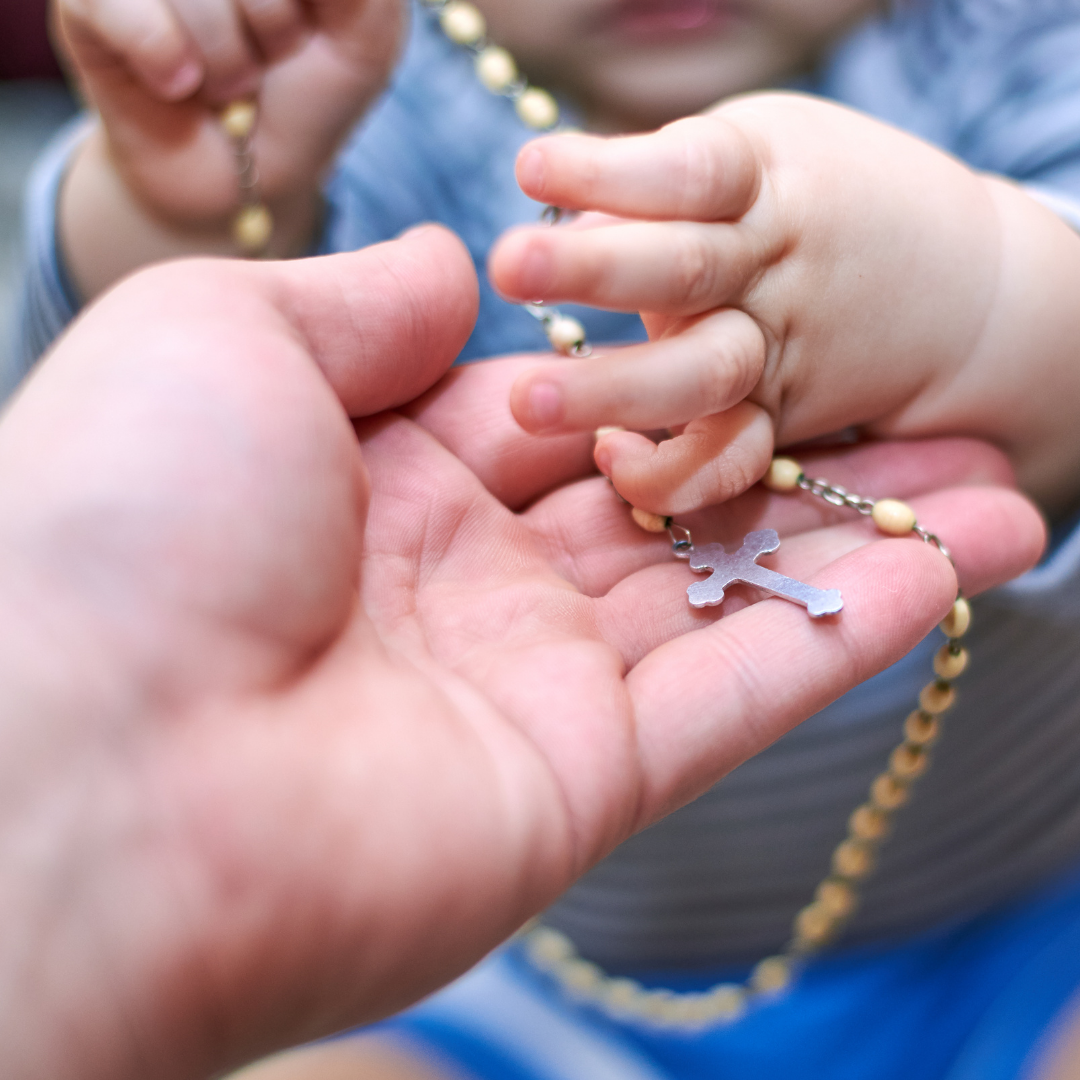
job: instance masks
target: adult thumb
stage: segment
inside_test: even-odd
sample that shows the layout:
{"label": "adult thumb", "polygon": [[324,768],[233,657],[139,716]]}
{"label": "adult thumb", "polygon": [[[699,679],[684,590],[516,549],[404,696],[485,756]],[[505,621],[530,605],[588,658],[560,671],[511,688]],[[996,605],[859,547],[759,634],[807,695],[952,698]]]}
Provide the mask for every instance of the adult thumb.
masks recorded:
{"label": "adult thumb", "polygon": [[436,382],[456,358],[474,327],[478,305],[478,285],[473,261],[461,241],[444,228],[428,225],[410,231],[398,239],[349,253],[288,262],[260,264],[257,268],[273,303],[301,337],[351,417],[366,416],[407,403]]}

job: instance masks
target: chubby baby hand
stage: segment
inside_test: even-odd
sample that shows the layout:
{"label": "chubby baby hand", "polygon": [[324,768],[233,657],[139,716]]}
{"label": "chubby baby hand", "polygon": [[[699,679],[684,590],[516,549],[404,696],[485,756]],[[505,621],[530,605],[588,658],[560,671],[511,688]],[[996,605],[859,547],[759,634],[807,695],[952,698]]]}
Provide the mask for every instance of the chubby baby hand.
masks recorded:
{"label": "chubby baby hand", "polygon": [[234,148],[222,124],[223,108],[234,99],[250,98],[258,102],[258,121],[252,136],[262,199],[272,207],[277,224],[273,254],[291,254],[305,249],[317,210],[318,186],[338,146],[385,83],[401,43],[405,20],[403,0],[52,0],[59,42],[97,116],[98,123],[79,149],[66,178],[61,209],[62,244],[80,292],[90,297],[139,264],[183,253],[232,251],[229,226],[242,201]]}
{"label": "chubby baby hand", "polygon": [[[1077,254],[1070,231],[1017,188],[977,173],[919,140],[843,107],[795,94],[762,94],[741,99],[647,135],[611,138],[576,135],[547,136],[528,145],[518,158],[518,182],[536,200],[590,213],[571,226],[519,229],[502,238],[489,259],[492,282],[507,298],[574,302],[642,314],[650,343],[596,352],[588,359],[551,360],[524,374],[513,387],[512,406],[519,423],[532,432],[586,430],[612,425],[633,430],[604,433],[597,441],[596,462],[628,501],[659,513],[679,513],[732,496],[763,475],[773,449],[855,426],[872,436],[913,437],[945,433],[982,435],[1006,444],[1022,437],[1015,417],[1004,420],[1001,404],[1031,391],[1007,372],[1019,349],[1033,349],[1039,318],[1024,311],[1021,282],[1011,284],[1001,267],[1038,237],[1066,261]],[[658,443],[636,432],[667,428],[676,436]],[[1024,218],[1025,240],[1017,245],[1009,220]]]}

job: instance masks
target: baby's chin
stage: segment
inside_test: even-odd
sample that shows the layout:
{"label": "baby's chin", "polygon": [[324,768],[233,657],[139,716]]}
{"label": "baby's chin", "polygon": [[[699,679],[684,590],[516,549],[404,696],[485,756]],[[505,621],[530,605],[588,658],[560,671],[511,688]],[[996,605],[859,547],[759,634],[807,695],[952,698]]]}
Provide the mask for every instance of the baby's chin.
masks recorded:
{"label": "baby's chin", "polygon": [[768,42],[734,28],[693,39],[611,43],[601,42],[591,52],[590,60],[577,72],[566,66],[566,87],[580,99],[585,110],[587,127],[603,131],[651,130],[679,118],[697,113],[735,94],[782,85],[799,73],[799,61],[782,53]]}

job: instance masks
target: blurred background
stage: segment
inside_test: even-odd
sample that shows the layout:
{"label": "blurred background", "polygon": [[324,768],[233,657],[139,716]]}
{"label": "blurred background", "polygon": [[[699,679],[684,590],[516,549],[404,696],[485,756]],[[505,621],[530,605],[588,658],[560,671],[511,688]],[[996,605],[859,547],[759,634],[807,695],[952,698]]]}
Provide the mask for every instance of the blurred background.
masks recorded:
{"label": "blurred background", "polygon": [[20,256],[22,189],[34,158],[59,126],[74,113],[76,105],[63,80],[47,34],[47,0],[0,0],[0,386],[8,381],[1,377],[10,370]]}

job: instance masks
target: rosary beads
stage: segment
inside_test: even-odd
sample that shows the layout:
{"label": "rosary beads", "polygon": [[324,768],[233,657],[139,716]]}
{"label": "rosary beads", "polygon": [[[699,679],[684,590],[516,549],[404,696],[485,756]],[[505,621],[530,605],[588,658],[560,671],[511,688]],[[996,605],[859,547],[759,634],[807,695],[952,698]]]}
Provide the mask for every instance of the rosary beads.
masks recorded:
{"label": "rosary beads", "polygon": [[[421,0],[424,7],[434,14],[442,31],[450,40],[470,53],[478,80],[492,93],[510,99],[519,118],[526,127],[540,134],[573,130],[560,125],[560,110],[555,98],[547,91],[529,84],[519,70],[517,63],[507,50],[488,41],[486,21],[480,10],[466,0]],[[591,354],[584,327],[579,321],[546,304],[535,302],[521,306],[540,323],[552,348],[563,355],[585,357]],[[556,224],[564,213],[560,208],[548,206],[541,213],[541,221]]]}
{"label": "rosary beads", "polygon": [[241,207],[232,221],[232,237],[243,254],[252,258],[265,254],[273,232],[273,219],[269,209],[262,200],[259,188],[259,177],[251,146],[258,116],[257,104],[249,99],[231,102],[223,111],[220,118],[222,129],[232,144],[239,183]]}
{"label": "rosary beads", "polygon": [[[536,920],[522,931],[524,951],[532,963],[556,982],[568,995],[620,1020],[633,1020],[668,1029],[692,1031],[740,1019],[753,1004],[774,999],[787,989],[806,960],[835,941],[858,907],[860,885],[874,870],[878,850],[888,834],[893,816],[909,799],[912,786],[930,764],[930,748],[940,734],[941,716],[956,700],[952,681],[966,669],[969,657],[961,640],[971,624],[970,604],[959,594],[940,628],[947,640],[933,657],[934,678],[921,690],[917,706],[903,722],[903,738],[890,754],[886,768],[871,782],[867,799],[855,808],[848,820],[846,836],[833,851],[829,872],[817,887],[812,902],[797,912],[786,948],[756,963],[745,983],[723,982],[701,992],[680,993],[664,988],[647,988],[635,980],[613,977],[579,955],[570,937]],[[870,517],[880,531],[891,536],[915,535],[950,557],[940,539],[920,526],[911,508],[896,499],[875,500],[855,495],[824,480],[808,478],[796,461],[776,457],[762,483],[776,492],[805,491],[835,506],[849,508]],[[694,547],[689,532],[668,518],[635,509],[634,520],[648,531],[670,533],[673,554],[694,564]],[[779,540],[771,529],[747,535],[740,553],[777,549]],[[804,599],[789,596],[766,578],[768,592],[803,603]],[[740,574],[736,579],[761,587],[759,581]],[[717,560],[715,555],[704,560],[710,568]],[[688,589],[693,604],[695,585]],[[719,548],[708,544],[702,551]]]}

